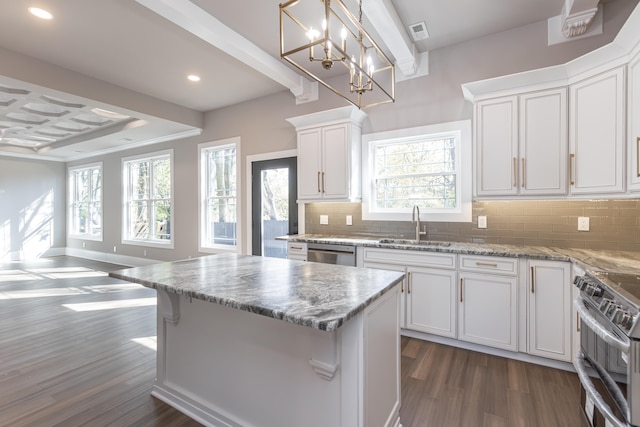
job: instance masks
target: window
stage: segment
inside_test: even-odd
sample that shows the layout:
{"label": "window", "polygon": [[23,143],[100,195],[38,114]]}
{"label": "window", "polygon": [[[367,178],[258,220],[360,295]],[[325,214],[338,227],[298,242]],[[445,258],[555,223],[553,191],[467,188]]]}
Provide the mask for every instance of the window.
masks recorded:
{"label": "window", "polygon": [[212,249],[237,251],[238,245],[237,227],[238,209],[237,178],[237,161],[239,145],[239,137],[225,140],[199,145],[201,210],[200,219],[200,250]]}
{"label": "window", "polygon": [[169,150],[148,155],[123,159],[124,207],[123,216],[124,220],[123,243],[173,248],[172,229],[173,209],[172,186],[173,178],[172,168],[173,158],[173,151]]}
{"label": "window", "polygon": [[363,135],[363,220],[390,220],[407,221],[414,205],[419,206],[424,220],[471,222],[471,133],[469,120],[368,135]]}
{"label": "window", "polygon": [[70,237],[102,241],[102,163],[85,165],[68,169],[68,183],[69,187],[68,194],[69,206],[68,213],[69,235]]}

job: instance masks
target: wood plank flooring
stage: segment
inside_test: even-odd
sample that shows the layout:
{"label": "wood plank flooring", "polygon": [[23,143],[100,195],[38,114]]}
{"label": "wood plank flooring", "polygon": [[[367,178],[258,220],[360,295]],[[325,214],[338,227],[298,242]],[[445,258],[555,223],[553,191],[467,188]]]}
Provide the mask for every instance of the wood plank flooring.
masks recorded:
{"label": "wood plank flooring", "polygon": [[[152,348],[155,340],[155,291],[110,278],[103,273],[121,266],[68,257],[53,257],[25,263],[0,263],[0,426],[24,427],[73,426],[197,426],[201,425],[149,395],[155,374],[155,352]],[[491,426],[520,426],[571,427],[580,425],[578,383],[575,374],[403,337],[402,342],[402,401],[401,418],[404,427]]]}

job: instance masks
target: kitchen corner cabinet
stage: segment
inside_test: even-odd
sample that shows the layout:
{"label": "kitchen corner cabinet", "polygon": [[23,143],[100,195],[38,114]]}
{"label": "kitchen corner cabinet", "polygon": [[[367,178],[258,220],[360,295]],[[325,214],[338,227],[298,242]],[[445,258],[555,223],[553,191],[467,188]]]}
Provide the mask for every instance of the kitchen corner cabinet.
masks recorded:
{"label": "kitchen corner cabinet", "polygon": [[360,169],[361,155],[361,123],[367,115],[353,106],[286,119],[296,127],[297,134],[298,160],[298,200],[302,202],[333,201],[356,201],[361,199]]}
{"label": "kitchen corner cabinet", "polygon": [[560,195],[567,194],[567,158],[568,146],[567,123],[567,88],[558,88],[513,96],[491,99],[478,102],[476,108],[476,122],[477,148],[476,159],[477,181],[476,194],[480,196],[539,195]]}
{"label": "kitchen corner cabinet", "polygon": [[572,360],[571,335],[572,320],[571,312],[572,308],[570,275],[571,267],[569,263],[563,262],[540,260],[528,260],[528,353],[537,356],[569,362]]}
{"label": "kitchen corner cabinet", "polygon": [[570,85],[569,137],[570,141],[570,170],[569,177],[571,194],[601,194],[619,193],[624,191],[625,172],[624,163],[625,123],[625,67],[619,67]]}
{"label": "kitchen corner cabinet", "polygon": [[628,110],[627,116],[628,120],[628,153],[629,157],[628,162],[628,186],[630,191],[640,191],[640,52],[631,61],[628,66],[628,98],[627,102]]}
{"label": "kitchen corner cabinet", "polygon": [[456,287],[456,255],[415,251],[371,248],[364,248],[363,267],[368,268],[398,271],[404,271],[406,275],[401,291],[401,328],[452,338],[456,338],[457,333],[456,320],[456,300],[457,296]]}
{"label": "kitchen corner cabinet", "polygon": [[458,339],[465,341],[512,351],[518,351],[517,332],[517,310],[518,260],[513,258],[460,255],[458,329]]}

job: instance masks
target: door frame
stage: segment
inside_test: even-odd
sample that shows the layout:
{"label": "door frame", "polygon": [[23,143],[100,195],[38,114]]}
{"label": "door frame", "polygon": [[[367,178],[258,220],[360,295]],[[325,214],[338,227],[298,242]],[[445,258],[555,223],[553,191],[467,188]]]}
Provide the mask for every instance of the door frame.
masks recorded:
{"label": "door frame", "polygon": [[[289,157],[297,157],[298,154],[297,149],[288,150],[252,155],[246,157],[245,170],[245,201],[243,214],[245,234],[245,242],[244,249],[241,253],[247,255],[251,255],[253,251],[252,230],[252,213],[253,209],[252,202],[252,163],[258,161],[270,160]],[[298,213],[299,223],[298,230],[299,234],[305,234],[304,219],[304,203],[298,203]]]}

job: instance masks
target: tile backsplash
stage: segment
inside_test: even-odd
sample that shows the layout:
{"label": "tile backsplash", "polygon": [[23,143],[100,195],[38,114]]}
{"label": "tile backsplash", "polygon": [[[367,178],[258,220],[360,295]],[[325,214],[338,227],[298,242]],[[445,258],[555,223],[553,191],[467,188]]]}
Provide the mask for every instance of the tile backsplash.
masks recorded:
{"label": "tile backsplash", "polygon": [[[600,250],[617,250],[640,251],[640,199],[619,199],[615,200],[569,200],[547,201],[536,200],[518,201],[477,201],[473,203],[472,223],[422,221],[426,224],[428,233],[422,240],[432,240],[584,248]],[[307,234],[331,234],[351,236],[367,236],[391,238],[415,238],[415,228],[408,213],[406,221],[362,221],[361,203],[312,203],[305,206],[305,229]],[[578,217],[589,217],[590,231],[578,231]],[[477,218],[480,214],[487,217],[487,229],[477,228]],[[320,215],[329,215],[329,225],[320,225]],[[352,215],[352,226],[346,226],[346,215]]]}

